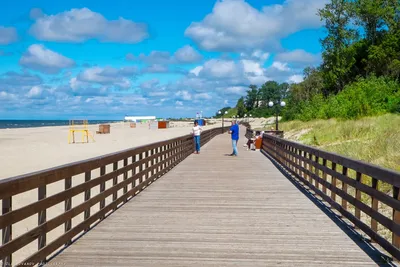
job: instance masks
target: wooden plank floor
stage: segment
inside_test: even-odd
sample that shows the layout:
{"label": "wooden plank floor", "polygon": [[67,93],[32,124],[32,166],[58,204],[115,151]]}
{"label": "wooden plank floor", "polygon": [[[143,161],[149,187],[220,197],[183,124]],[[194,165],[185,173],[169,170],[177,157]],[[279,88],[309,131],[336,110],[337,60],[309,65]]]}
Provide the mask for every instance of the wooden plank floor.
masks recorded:
{"label": "wooden plank floor", "polygon": [[203,147],[200,155],[192,155],[146,189],[53,259],[49,264],[68,266],[250,266],[372,266],[382,265],[376,261],[378,253],[341,228],[339,223],[331,218],[288,180],[261,152],[247,151],[243,148],[244,136],[239,142],[239,157],[230,157],[223,155],[231,153],[229,135],[225,134],[216,137]]}

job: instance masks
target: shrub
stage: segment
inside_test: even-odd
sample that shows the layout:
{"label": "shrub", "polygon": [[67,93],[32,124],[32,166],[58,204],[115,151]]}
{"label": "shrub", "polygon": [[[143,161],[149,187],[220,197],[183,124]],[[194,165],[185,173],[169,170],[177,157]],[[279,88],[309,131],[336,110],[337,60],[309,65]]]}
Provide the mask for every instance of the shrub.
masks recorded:
{"label": "shrub", "polygon": [[386,113],[400,113],[400,86],[397,82],[384,77],[376,77],[372,76],[367,78],[361,78],[355,82],[348,85],[340,92],[336,95],[325,97],[319,94],[313,96],[310,101],[295,103],[290,103],[283,116],[285,120],[297,119],[304,121],[309,121],[315,119],[328,119],[332,118],[345,119],[355,119],[368,116],[380,115]]}

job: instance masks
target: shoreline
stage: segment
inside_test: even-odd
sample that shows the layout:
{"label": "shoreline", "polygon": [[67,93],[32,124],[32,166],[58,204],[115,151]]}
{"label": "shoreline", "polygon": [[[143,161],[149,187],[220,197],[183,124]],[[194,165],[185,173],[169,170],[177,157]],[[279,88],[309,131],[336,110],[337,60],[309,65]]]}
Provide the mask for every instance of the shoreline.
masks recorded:
{"label": "shoreline", "polygon": [[[69,126],[68,120],[0,120],[0,130],[20,129],[31,128],[54,127],[65,126]],[[105,120],[92,120],[93,122],[92,124],[91,121],[88,121],[88,125],[108,124],[121,122],[123,121],[119,121],[109,120],[111,121]],[[54,125],[48,125],[44,123],[31,125],[27,125],[30,122],[59,122],[67,122],[64,124],[58,124],[54,123]],[[16,127],[5,127],[3,123],[8,121],[10,125],[11,124],[15,126]],[[27,124],[23,124],[19,125],[18,123],[13,123],[18,121],[22,122],[26,122]]]}

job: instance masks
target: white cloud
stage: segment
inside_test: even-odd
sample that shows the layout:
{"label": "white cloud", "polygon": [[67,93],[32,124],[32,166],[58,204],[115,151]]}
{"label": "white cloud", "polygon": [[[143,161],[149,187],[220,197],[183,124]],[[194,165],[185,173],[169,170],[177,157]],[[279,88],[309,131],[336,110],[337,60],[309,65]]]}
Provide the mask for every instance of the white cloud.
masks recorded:
{"label": "white cloud", "polygon": [[261,76],[265,73],[264,72],[263,68],[260,63],[254,61],[248,60],[241,60],[243,67],[245,73],[249,73],[253,74],[257,76]]}
{"label": "white cloud", "polygon": [[281,5],[276,4],[274,5],[264,6],[261,11],[253,7],[244,0],[218,0],[214,6],[212,12],[205,17],[201,22],[192,22],[190,26],[185,30],[185,35],[193,40],[203,49],[211,51],[237,51],[257,47],[259,48],[267,46],[275,48],[279,46],[279,39],[287,36],[302,29],[322,27],[322,23],[316,13],[318,8],[322,8],[329,0],[287,0]]}
{"label": "white cloud", "polygon": [[100,14],[92,11],[86,7],[81,9],[74,9],[53,15],[40,14],[36,8],[31,18],[37,19],[30,29],[30,33],[38,39],[48,41],[57,41],[79,43],[92,39],[96,39],[103,42],[130,43],[138,43],[149,37],[147,25],[142,23],[136,23],[130,20],[127,20],[121,17],[116,20],[108,20]]}
{"label": "white cloud", "polygon": [[164,91],[152,91],[154,92],[150,92],[149,91],[148,96],[153,97],[164,97],[170,95],[170,92]]}
{"label": "white cloud", "polygon": [[181,63],[193,63],[198,62],[202,60],[202,56],[200,55],[198,51],[197,51],[191,46],[187,45],[177,50],[174,55],[176,60]]}
{"label": "white cloud", "polygon": [[174,103],[178,106],[183,106],[183,102],[181,101],[177,101]]}
{"label": "white cloud", "polygon": [[34,44],[28,47],[28,51],[24,53],[19,62],[23,66],[30,69],[37,70],[49,74],[54,74],[59,73],[62,69],[71,67],[75,66],[75,62],[73,60],[66,57],[60,54],[46,48],[42,45],[38,44]]}
{"label": "white cloud", "polygon": [[280,71],[289,71],[290,69],[291,68],[287,67],[287,63],[284,63],[276,61],[274,63],[273,61],[272,67],[273,67],[279,70]]}
{"label": "white cloud", "polygon": [[126,60],[135,61],[135,60],[144,62],[151,65],[158,64],[162,65],[173,64],[180,64],[195,63],[201,61],[203,57],[199,52],[189,45],[185,45],[176,51],[173,56],[167,51],[152,51],[148,56],[143,53],[139,54],[139,56],[136,56],[131,53],[129,53],[125,56]]}
{"label": "white cloud", "polygon": [[247,59],[259,62],[263,64],[270,56],[270,53],[265,52],[259,49],[255,49],[251,54],[245,53],[240,53],[240,57],[243,59]]}
{"label": "white cloud", "polygon": [[155,87],[159,84],[159,80],[157,79],[150,79],[152,80],[145,81],[140,84],[140,88],[144,89],[146,90],[151,89]]}
{"label": "white cloud", "polygon": [[247,59],[242,59],[237,62],[232,60],[218,59],[212,59],[205,62],[204,65],[196,67],[190,71],[191,74],[203,79],[223,80],[227,80],[234,84],[240,83],[245,84],[261,84],[266,82],[269,78],[265,74],[265,70],[260,62]]}
{"label": "white cloud", "polygon": [[253,52],[251,56],[254,58],[256,58],[264,62],[266,60],[269,58],[270,54],[262,51],[263,50],[257,50]]}
{"label": "white cloud", "polygon": [[17,99],[17,96],[14,94],[9,93],[4,91],[0,91],[0,100],[6,101],[13,100]]}
{"label": "white cloud", "polygon": [[18,35],[16,29],[13,27],[8,27],[0,26],[0,45],[7,45],[16,42],[18,39]]}
{"label": "white cloud", "polygon": [[169,72],[169,70],[167,66],[159,64],[153,64],[153,65],[143,68],[142,71],[144,73],[164,73]]}
{"label": "white cloud", "polygon": [[27,97],[30,98],[40,97],[43,92],[43,88],[39,86],[33,86],[29,92],[27,93]]}
{"label": "white cloud", "polygon": [[280,53],[275,56],[275,60],[283,62],[287,62],[292,65],[295,66],[300,67],[304,67],[304,65],[314,65],[320,62],[320,55],[315,55],[307,52],[301,49],[298,49],[296,50]]}
{"label": "white cloud", "polygon": [[70,80],[70,85],[72,89],[78,90],[79,88],[86,87],[92,85],[101,85],[109,87],[115,87],[119,89],[128,89],[131,87],[131,83],[130,79],[136,76],[139,70],[135,67],[114,68],[107,66],[105,67],[94,67],[86,69]]}
{"label": "white cloud", "polygon": [[182,100],[183,100],[187,101],[192,99],[192,95],[187,91],[179,91],[175,93],[175,96]]}
{"label": "white cloud", "polygon": [[25,93],[33,87],[31,86],[40,85],[44,82],[40,76],[31,74],[27,71],[20,73],[10,71],[0,75],[0,90],[2,90],[10,93],[21,94]]}
{"label": "white cloud", "polygon": [[202,93],[198,94],[195,94],[194,98],[200,100],[198,99],[203,100],[208,100],[212,99],[211,95],[208,93]]}
{"label": "white cloud", "polygon": [[210,60],[205,62],[198,76],[210,76],[216,78],[232,78],[237,77],[239,76],[241,71],[238,66],[235,62],[231,60],[212,59]]}
{"label": "white cloud", "polygon": [[126,57],[127,60],[137,60],[142,61],[148,64],[168,64],[172,63],[173,59],[168,51],[153,51],[148,55],[147,56],[143,53],[139,54],[139,55],[140,56],[136,57],[134,55],[129,53]]}
{"label": "white cloud", "polygon": [[288,78],[288,82],[291,83],[298,83],[302,82],[304,78],[303,75],[301,75],[295,74],[297,75],[293,75]]}
{"label": "white cloud", "polygon": [[189,73],[194,74],[196,76],[198,76],[200,72],[203,68],[203,66],[198,66],[193,69],[189,71]]}
{"label": "white cloud", "polygon": [[227,93],[237,95],[241,95],[239,96],[246,94],[246,92],[248,89],[247,87],[241,86],[231,86],[223,89],[224,93]]}

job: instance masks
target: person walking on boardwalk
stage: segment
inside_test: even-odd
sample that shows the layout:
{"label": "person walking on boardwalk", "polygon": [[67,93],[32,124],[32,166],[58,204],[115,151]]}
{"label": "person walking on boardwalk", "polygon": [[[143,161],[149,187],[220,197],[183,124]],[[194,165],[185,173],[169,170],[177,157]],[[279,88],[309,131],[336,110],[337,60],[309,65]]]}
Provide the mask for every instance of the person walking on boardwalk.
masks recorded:
{"label": "person walking on boardwalk", "polygon": [[202,128],[198,125],[198,121],[195,121],[194,126],[192,129],[193,131],[192,135],[193,134],[195,142],[196,150],[194,153],[196,154],[200,154],[200,135],[202,131]]}
{"label": "person walking on boardwalk", "polygon": [[237,156],[238,154],[237,148],[237,144],[239,139],[239,127],[235,120],[233,120],[232,123],[232,125],[229,131],[229,134],[231,134],[232,144],[233,151],[231,155],[229,156]]}

